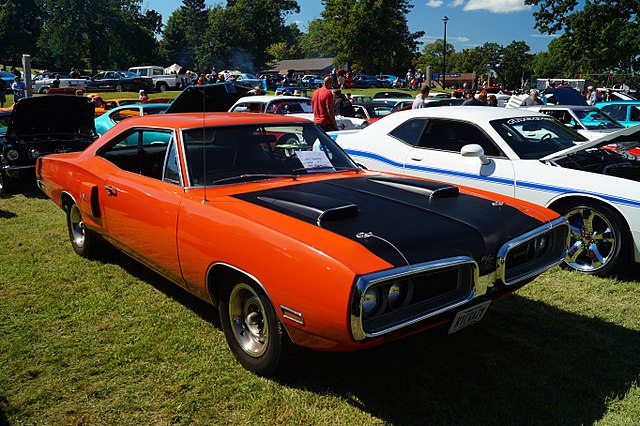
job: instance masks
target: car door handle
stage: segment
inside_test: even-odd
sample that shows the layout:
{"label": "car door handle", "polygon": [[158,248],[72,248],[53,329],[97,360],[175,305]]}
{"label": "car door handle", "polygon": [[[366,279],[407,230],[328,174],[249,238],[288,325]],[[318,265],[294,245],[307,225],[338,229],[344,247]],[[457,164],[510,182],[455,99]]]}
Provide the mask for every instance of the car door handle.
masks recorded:
{"label": "car door handle", "polygon": [[411,160],[416,161],[421,161],[424,159],[421,157],[411,157]]}
{"label": "car door handle", "polygon": [[119,192],[118,188],[113,187],[108,185],[103,188],[108,192],[108,196],[117,196],[118,190]]}

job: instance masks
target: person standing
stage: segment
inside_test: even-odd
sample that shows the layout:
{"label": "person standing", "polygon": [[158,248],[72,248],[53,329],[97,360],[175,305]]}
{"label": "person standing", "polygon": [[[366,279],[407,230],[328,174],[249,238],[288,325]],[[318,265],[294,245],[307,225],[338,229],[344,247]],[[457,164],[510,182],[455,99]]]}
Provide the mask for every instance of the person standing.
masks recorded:
{"label": "person standing", "polygon": [[334,112],[336,116],[351,117],[355,117],[355,112],[353,107],[351,103],[347,98],[340,89],[335,89],[333,93],[335,97],[334,106]]}
{"label": "person standing", "polygon": [[532,89],[530,92],[530,96],[523,100],[521,106],[525,106],[544,105],[543,101],[539,98],[539,91],[536,89]]}
{"label": "person standing", "polygon": [[0,78],[0,108],[4,107],[4,103],[6,102],[6,95],[7,85],[6,81]]}
{"label": "person standing", "polygon": [[146,90],[140,90],[139,93],[139,101],[141,102],[145,102],[149,100],[149,98],[145,91]]}
{"label": "person standing", "polygon": [[476,98],[473,92],[474,91],[466,91],[465,96],[466,100],[462,103],[462,106],[486,106]]}
{"label": "person standing", "polygon": [[55,74],[55,76],[51,83],[51,87],[54,88],[60,88],[60,78],[58,74]]}
{"label": "person standing", "polygon": [[13,93],[14,98],[14,102],[16,102],[21,99],[26,97],[26,86],[24,82],[22,82],[19,76],[15,76],[14,81],[11,86]]}
{"label": "person standing", "polygon": [[430,90],[429,86],[427,84],[423,84],[420,89],[420,93],[418,94],[413,102],[412,107],[412,109],[418,109],[426,107],[425,100],[428,97]]}
{"label": "person standing", "polygon": [[331,90],[332,86],[332,76],[326,76],[323,81],[323,86],[315,91],[312,96],[312,105],[314,117],[314,122],[326,131],[333,131],[338,130],[334,110],[334,97]]}
{"label": "person standing", "polygon": [[593,106],[596,104],[598,99],[597,92],[593,86],[588,86],[587,91],[587,101],[588,105]]}

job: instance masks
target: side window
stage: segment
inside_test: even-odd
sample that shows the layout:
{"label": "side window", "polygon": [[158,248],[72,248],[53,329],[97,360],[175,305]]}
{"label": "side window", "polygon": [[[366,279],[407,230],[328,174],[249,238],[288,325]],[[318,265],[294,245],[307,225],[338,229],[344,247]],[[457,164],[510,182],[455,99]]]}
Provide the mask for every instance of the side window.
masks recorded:
{"label": "side window", "polygon": [[144,77],[148,76],[148,69],[139,69],[134,72],[139,75]]}
{"label": "side window", "polygon": [[[163,179],[163,170],[169,154],[171,143],[173,139],[171,131],[164,131],[153,129],[137,129],[122,135],[111,145],[97,154],[112,163],[117,167],[123,170],[156,179]],[[175,158],[175,148],[173,153]]]}
{"label": "side window", "polygon": [[389,133],[390,135],[410,145],[417,146],[424,128],[427,123],[427,119],[411,119],[402,124]]}
{"label": "side window", "polygon": [[630,115],[629,120],[635,122],[640,121],[640,109],[636,106],[630,106]]}
{"label": "side window", "polygon": [[614,119],[618,121],[626,121],[626,106],[620,105],[608,105],[601,108],[601,110],[610,116]]}
{"label": "side window", "polygon": [[163,75],[163,70],[157,69],[153,69],[153,75]]}
{"label": "side window", "polygon": [[450,120],[430,120],[429,124],[425,130],[419,143],[419,147],[448,151],[459,152],[463,146],[470,144],[477,144],[482,147],[486,155],[493,156],[500,156],[501,152],[482,130],[472,124]]}
{"label": "side window", "polygon": [[167,182],[179,185],[181,184],[180,177],[179,159],[177,153],[177,148],[176,144],[175,139],[173,139],[168,149],[164,167],[163,180]]}

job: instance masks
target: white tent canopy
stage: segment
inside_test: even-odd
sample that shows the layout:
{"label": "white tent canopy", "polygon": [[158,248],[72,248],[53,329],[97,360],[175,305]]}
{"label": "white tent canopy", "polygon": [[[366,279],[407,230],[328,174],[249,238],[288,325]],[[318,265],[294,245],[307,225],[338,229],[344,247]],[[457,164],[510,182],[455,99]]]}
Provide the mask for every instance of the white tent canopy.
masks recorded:
{"label": "white tent canopy", "polygon": [[183,67],[176,63],[174,63],[174,64],[164,69],[165,74],[176,74],[180,73],[181,70],[183,70]]}

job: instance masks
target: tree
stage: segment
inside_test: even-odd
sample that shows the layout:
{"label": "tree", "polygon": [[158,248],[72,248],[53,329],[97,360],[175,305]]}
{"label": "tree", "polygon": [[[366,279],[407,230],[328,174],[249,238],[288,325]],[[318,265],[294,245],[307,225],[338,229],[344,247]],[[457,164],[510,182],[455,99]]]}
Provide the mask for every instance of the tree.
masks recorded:
{"label": "tree", "polygon": [[307,32],[301,35],[299,42],[301,53],[303,58],[326,57],[333,57],[336,53],[335,47],[331,40],[331,31],[325,20],[321,19],[316,19],[309,22]]}
{"label": "tree", "polygon": [[[415,67],[425,70],[428,65],[432,67],[433,72],[442,73],[443,63],[444,40],[440,39],[436,39],[433,43],[425,45],[423,48],[422,53],[417,60],[417,64],[420,65]],[[454,46],[447,42],[446,51],[446,66],[449,71],[457,70],[457,57]]]}
{"label": "tree", "polygon": [[514,88],[520,87],[522,77],[529,78],[532,73],[532,56],[529,52],[531,48],[523,41],[512,41],[509,45],[501,49],[501,54],[500,61],[496,68],[497,79],[507,87]]}
{"label": "tree", "polygon": [[300,11],[296,0],[262,0],[258,2],[251,0],[235,0],[227,2],[227,8],[218,6],[210,10],[206,32],[203,37],[205,49],[200,52],[199,61],[209,60],[221,67],[238,68],[245,70],[258,70],[273,58],[268,52],[269,47],[280,42],[284,42],[291,46],[297,43],[299,32],[296,26],[285,26],[285,19],[288,14]]}
{"label": "tree", "polygon": [[100,68],[120,68],[127,67],[138,61],[148,61],[155,57],[157,44],[153,34],[160,29],[159,13],[152,11],[140,12],[141,0],[39,0],[41,9],[46,12],[43,29],[38,42],[42,57],[48,67],[60,68],[79,67],[90,67],[94,73]]}
{"label": "tree", "polygon": [[[394,73],[401,73],[414,63],[417,51],[418,39],[425,34],[421,32],[409,33],[406,16],[413,6],[408,0],[321,0],[325,7],[322,15],[329,30],[331,44],[335,46],[335,60],[337,64],[351,63],[363,70],[373,73],[383,70],[390,70]],[[375,48],[371,47],[375,41]]]}
{"label": "tree", "polygon": [[611,69],[630,72],[638,68],[640,53],[640,20],[638,14],[639,1],[629,0],[587,0],[582,8],[577,0],[525,0],[526,4],[538,6],[538,11],[534,13],[537,28],[544,33],[552,34],[564,30],[562,37],[566,39],[564,43],[566,48],[565,55],[570,58],[578,73],[585,74],[607,74]]}
{"label": "tree", "polygon": [[490,43],[488,42],[480,46],[470,49],[464,49],[458,56],[458,69],[462,72],[474,72],[479,75],[484,75],[489,74],[492,70],[496,71],[496,66],[501,62],[501,53],[502,47],[496,43]]}
{"label": "tree", "polygon": [[188,52],[186,34],[182,22],[182,14],[177,10],[170,15],[164,28],[160,42],[160,48],[161,54],[166,62],[171,63],[177,63],[185,67],[192,64],[193,59]]}
{"label": "tree", "polygon": [[30,54],[37,57],[36,42],[39,36],[42,25],[43,15],[37,4],[32,0],[0,0],[0,47],[0,60],[4,63],[19,63],[23,54]]}

